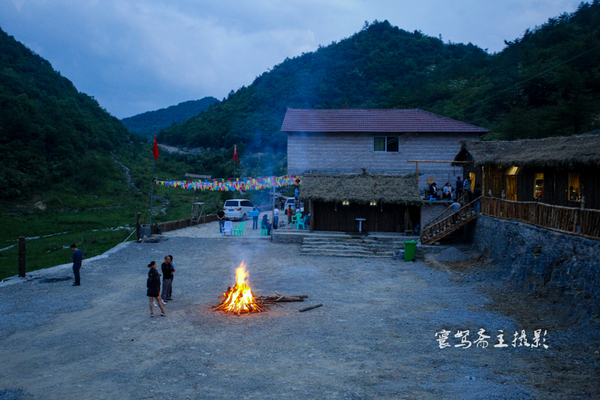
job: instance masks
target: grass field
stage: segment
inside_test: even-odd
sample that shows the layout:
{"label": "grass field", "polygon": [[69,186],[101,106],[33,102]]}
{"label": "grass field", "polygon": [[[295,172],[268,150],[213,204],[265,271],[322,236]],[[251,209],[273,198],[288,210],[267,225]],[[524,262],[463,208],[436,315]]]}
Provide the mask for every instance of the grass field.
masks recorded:
{"label": "grass field", "polygon": [[[134,229],[138,212],[142,223],[149,223],[152,161],[138,157],[120,157],[121,162],[112,175],[99,180],[94,189],[85,191],[73,184],[58,185],[27,201],[0,204],[2,227],[0,231],[0,280],[18,274],[18,240],[20,236],[26,237],[26,270],[31,271],[71,262],[70,244],[75,243],[83,251],[85,259],[101,254],[127,239]],[[157,223],[182,219],[190,217],[194,191],[154,185],[152,222]],[[215,214],[227,198],[251,198],[256,204],[269,203],[269,192],[261,191],[244,194],[229,192],[198,192],[196,201],[205,202],[205,214]],[[189,167],[185,163],[172,156],[165,155],[156,161],[156,176],[158,180],[181,179]],[[128,239],[135,239],[135,234]],[[287,191],[293,193],[293,188]]]}

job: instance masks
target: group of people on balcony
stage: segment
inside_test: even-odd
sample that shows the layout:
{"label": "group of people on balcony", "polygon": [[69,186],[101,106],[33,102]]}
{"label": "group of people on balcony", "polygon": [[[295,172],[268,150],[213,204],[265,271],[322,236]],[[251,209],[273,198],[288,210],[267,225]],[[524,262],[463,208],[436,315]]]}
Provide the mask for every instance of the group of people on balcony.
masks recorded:
{"label": "group of people on balcony", "polygon": [[477,183],[472,191],[472,183],[469,177],[467,177],[463,180],[458,176],[454,189],[449,181],[440,189],[438,188],[436,183],[434,181],[429,187],[429,201],[448,200],[446,201],[455,200],[459,200],[464,194],[467,196],[466,201],[468,203],[482,195],[481,185]]}

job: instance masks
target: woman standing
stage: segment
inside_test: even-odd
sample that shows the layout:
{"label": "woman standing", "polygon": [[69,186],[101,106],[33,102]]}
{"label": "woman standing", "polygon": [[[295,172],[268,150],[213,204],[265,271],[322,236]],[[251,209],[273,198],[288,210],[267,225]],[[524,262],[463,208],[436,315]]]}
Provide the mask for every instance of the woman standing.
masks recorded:
{"label": "woman standing", "polygon": [[161,316],[167,316],[159,298],[160,294],[160,275],[156,269],[156,262],[152,261],[148,266],[150,269],[148,273],[147,288],[147,295],[149,298],[151,317],[154,317],[153,306],[153,302],[156,301],[161,310]]}

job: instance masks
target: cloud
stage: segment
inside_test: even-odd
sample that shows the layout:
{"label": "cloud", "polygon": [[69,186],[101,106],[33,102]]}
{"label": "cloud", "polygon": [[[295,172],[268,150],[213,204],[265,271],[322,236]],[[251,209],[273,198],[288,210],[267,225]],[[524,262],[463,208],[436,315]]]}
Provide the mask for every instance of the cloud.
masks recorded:
{"label": "cloud", "polygon": [[527,29],[543,23],[549,18],[566,11],[573,12],[580,1],[564,0],[530,0],[495,2],[464,0],[449,2],[437,0],[345,0],[242,0],[203,1],[191,0],[5,0],[0,3],[0,26],[11,35],[48,60],[80,90],[95,97],[109,112],[120,118],[206,96],[225,97],[232,90],[251,84],[255,77],[282,61],[350,36],[361,29],[365,21],[385,20],[408,31],[419,30],[431,36],[441,35],[445,41],[473,43],[492,52],[502,50],[505,40],[513,40]]}

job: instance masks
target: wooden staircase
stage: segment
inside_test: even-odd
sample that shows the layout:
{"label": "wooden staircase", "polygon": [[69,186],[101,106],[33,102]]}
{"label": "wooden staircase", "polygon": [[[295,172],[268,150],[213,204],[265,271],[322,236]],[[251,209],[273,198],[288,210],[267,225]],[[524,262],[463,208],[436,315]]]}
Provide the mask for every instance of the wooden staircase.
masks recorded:
{"label": "wooden staircase", "polygon": [[428,224],[422,229],[421,244],[426,245],[430,245],[436,242],[462,227],[478,217],[478,213],[472,208],[477,200],[473,200],[473,201],[463,206],[457,211],[453,213],[451,211],[451,207],[449,207],[436,218]]}

